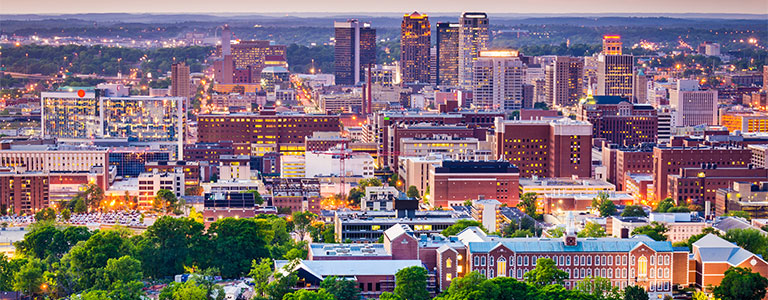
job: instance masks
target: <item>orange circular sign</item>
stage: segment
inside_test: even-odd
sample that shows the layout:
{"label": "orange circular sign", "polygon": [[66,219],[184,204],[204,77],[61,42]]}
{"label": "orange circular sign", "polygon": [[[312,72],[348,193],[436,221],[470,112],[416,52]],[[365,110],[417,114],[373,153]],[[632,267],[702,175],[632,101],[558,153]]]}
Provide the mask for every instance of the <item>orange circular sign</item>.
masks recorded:
{"label": "orange circular sign", "polygon": [[81,89],[77,91],[77,95],[80,97],[84,97],[85,95],[85,91]]}

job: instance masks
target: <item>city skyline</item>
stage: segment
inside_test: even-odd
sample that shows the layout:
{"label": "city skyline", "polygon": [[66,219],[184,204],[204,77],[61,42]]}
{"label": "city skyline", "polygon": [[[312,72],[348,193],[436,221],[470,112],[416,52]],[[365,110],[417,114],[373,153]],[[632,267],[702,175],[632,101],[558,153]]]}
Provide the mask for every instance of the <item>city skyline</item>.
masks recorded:
{"label": "city skyline", "polygon": [[632,3],[604,0],[587,0],[583,1],[551,0],[545,5],[538,1],[530,0],[517,1],[514,6],[500,1],[489,1],[468,4],[463,1],[439,1],[433,0],[421,1],[417,4],[404,0],[355,4],[348,1],[336,0],[319,2],[302,0],[294,1],[293,5],[288,6],[278,2],[253,4],[240,0],[227,0],[218,3],[217,8],[212,8],[206,3],[191,3],[174,0],[161,2],[142,0],[130,2],[86,0],[70,3],[48,0],[43,0],[32,6],[20,1],[11,1],[3,4],[4,14],[57,14],[80,13],[197,13],[231,13],[236,11],[240,13],[305,13],[314,12],[337,13],[383,13],[408,12],[416,10],[428,13],[444,13],[468,11],[486,11],[490,14],[513,13],[573,14],[630,13],[697,13],[720,14],[768,14],[768,3],[758,0],[741,0],[738,5],[723,6],[721,1],[709,0],[696,1],[690,0],[669,2],[661,0],[654,0]]}

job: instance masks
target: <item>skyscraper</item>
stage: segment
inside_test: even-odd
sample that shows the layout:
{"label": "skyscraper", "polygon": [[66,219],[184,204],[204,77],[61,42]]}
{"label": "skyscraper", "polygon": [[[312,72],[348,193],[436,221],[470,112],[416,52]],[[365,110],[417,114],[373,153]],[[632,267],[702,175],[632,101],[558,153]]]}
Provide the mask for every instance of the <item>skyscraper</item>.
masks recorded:
{"label": "skyscraper", "polygon": [[458,59],[459,53],[459,37],[460,23],[437,22],[437,27],[436,42],[437,48],[436,63],[437,67],[436,71],[437,83],[439,85],[458,86],[458,75],[459,63]]}
{"label": "skyscraper", "polygon": [[716,89],[706,90],[701,90],[697,80],[687,80],[679,79],[676,88],[669,90],[670,96],[670,105],[676,112],[674,122],[676,126],[693,126],[705,124],[708,125],[718,125],[718,93]]}
{"label": "skyscraper", "polygon": [[478,58],[474,63],[473,79],[474,106],[478,108],[485,108],[511,110],[521,109],[523,104],[523,90],[524,66],[522,62],[518,57],[516,51],[497,50],[495,51],[481,51]]}
{"label": "skyscraper", "polygon": [[335,34],[335,83],[341,85],[353,85],[363,80],[363,70],[370,64],[376,64],[376,30],[371,27],[370,23],[364,23],[354,19],[343,22],[334,22]]}
{"label": "skyscraper", "polygon": [[573,105],[584,96],[583,89],[584,62],[583,59],[574,57],[557,56],[551,64],[545,67],[546,89],[546,101],[548,105],[561,107]]}
{"label": "skyscraper", "polygon": [[603,49],[602,53],[606,55],[622,55],[622,44],[621,37],[617,35],[605,35],[603,38]]}
{"label": "skyscraper", "polygon": [[401,65],[402,79],[404,83],[412,83],[416,82],[425,83],[430,83],[430,57],[431,29],[427,14],[414,13],[410,14],[405,14],[401,26]]}
{"label": "skyscraper", "polygon": [[171,68],[172,73],[171,78],[171,96],[178,97],[190,97],[191,93],[190,76],[190,68],[183,63],[174,63]]}
{"label": "skyscraper", "polygon": [[596,95],[614,96],[618,96],[632,100],[634,91],[634,74],[633,70],[634,64],[634,57],[631,55],[622,55],[621,48],[622,43],[619,36],[610,36],[606,35],[603,40],[603,51],[598,57],[597,82],[598,80]]}
{"label": "skyscraper", "polygon": [[490,46],[489,35],[489,21],[486,13],[480,12],[464,12],[460,18],[459,45],[459,69],[458,74],[460,86],[468,89],[472,87],[473,79],[473,64],[477,59],[479,51],[485,50]]}

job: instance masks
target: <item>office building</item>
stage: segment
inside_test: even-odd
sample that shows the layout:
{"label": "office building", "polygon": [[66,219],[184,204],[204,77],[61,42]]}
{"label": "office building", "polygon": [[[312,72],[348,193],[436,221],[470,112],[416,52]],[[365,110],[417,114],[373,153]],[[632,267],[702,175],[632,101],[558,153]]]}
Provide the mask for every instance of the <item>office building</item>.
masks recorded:
{"label": "office building", "polygon": [[474,99],[473,106],[477,108],[499,110],[515,110],[523,108],[523,89],[524,65],[518,57],[516,51],[507,51],[497,50],[495,51],[480,51],[479,56],[473,65],[473,78],[472,82]]}
{"label": "office building", "polygon": [[219,192],[215,193],[205,193],[204,198],[203,209],[202,213],[206,227],[222,218],[251,218],[255,216],[257,212],[257,205],[255,202],[255,194],[246,192]]}
{"label": "office building", "polygon": [[430,205],[435,208],[440,207],[446,208],[451,206],[464,205],[465,200],[488,199],[495,199],[512,207],[516,206],[519,201],[519,190],[518,185],[520,174],[518,168],[506,161],[452,161],[445,161],[439,166],[432,165],[429,169],[429,178],[430,196],[428,200]]}
{"label": "office building", "polygon": [[708,90],[701,90],[697,80],[686,80],[680,79],[677,83],[675,88],[669,90],[670,94],[670,107],[676,111],[674,124],[678,127],[702,125],[718,125],[717,113],[718,99],[718,92],[716,89]]}
{"label": "office building", "polygon": [[142,148],[128,147],[130,148],[113,148],[108,153],[109,166],[114,166],[116,170],[116,175],[124,177],[135,177],[144,172],[145,172],[146,164],[152,162],[166,161],[170,160],[170,153],[167,151]]}
{"label": "office building", "polygon": [[288,209],[293,212],[298,211],[308,211],[316,214],[320,212],[321,206],[320,184],[318,179],[310,178],[272,178],[265,182],[267,188],[271,193],[271,197],[272,205],[284,209]]}
{"label": "office building", "polygon": [[768,112],[750,111],[725,111],[720,114],[720,125],[727,127],[729,132],[738,131],[742,133],[768,133]]}
{"label": "office building", "polygon": [[755,183],[768,178],[768,169],[760,168],[749,168],[746,166],[740,165],[736,167],[724,166],[718,166],[715,164],[703,164],[702,166],[689,168],[681,168],[677,174],[667,176],[670,188],[668,196],[681,204],[694,204],[704,207],[706,202],[716,204],[716,193],[718,189],[730,187],[732,182],[751,182]]}
{"label": "office building", "polygon": [[5,168],[0,171],[0,207],[3,211],[3,215],[20,215],[25,214],[34,215],[34,213],[49,206],[49,190],[50,186],[49,181],[49,173],[45,172],[21,172],[14,170],[16,168]]}
{"label": "office building", "polygon": [[[185,190],[185,174],[181,167],[177,167],[173,171],[167,172],[162,172],[158,170],[154,170],[151,172],[146,172],[138,174],[138,188],[139,192],[138,199],[138,208],[142,210],[147,210],[153,208],[155,196],[159,190],[164,189],[170,191],[178,198],[184,196]],[[160,207],[164,207],[163,203]]]}
{"label": "office building", "polygon": [[622,55],[622,44],[621,37],[617,35],[604,35],[602,42],[603,47],[601,52],[606,55]]}
{"label": "office building", "polygon": [[446,86],[458,86],[459,56],[459,40],[460,24],[448,22],[437,22],[436,43],[437,47],[436,60],[436,69],[437,85]]}
{"label": "office building", "polygon": [[414,13],[405,15],[401,24],[401,53],[400,62],[402,75],[401,75],[403,83],[430,83],[430,57],[431,35],[431,27],[427,14]]}
{"label": "office building", "polygon": [[[220,115],[216,114],[200,115],[198,119],[198,143],[217,143],[221,141],[231,141],[235,143],[242,143],[257,144],[267,146],[274,145],[281,152],[296,151],[303,152],[304,139],[316,132],[340,132],[339,116],[321,115],[289,114],[278,114],[273,110],[262,110],[256,114],[234,114]],[[303,149],[289,149],[289,144],[301,144]]]}
{"label": "office building", "polygon": [[394,187],[390,186],[369,186],[365,188],[365,194],[361,199],[360,209],[364,212],[369,210],[376,211],[382,210],[387,211],[393,211],[395,199],[406,199],[405,194]]}
{"label": "office building", "polygon": [[486,13],[480,12],[463,12],[459,20],[459,51],[458,55],[459,63],[459,85],[468,90],[472,87],[474,76],[473,78],[474,63],[477,59],[480,51],[487,50],[490,45],[490,38],[489,21]]}
{"label": "office building", "polygon": [[768,144],[761,145],[747,145],[748,149],[751,151],[752,155],[751,163],[753,167],[760,168],[768,168]]}
{"label": "office building", "polygon": [[497,159],[504,159],[509,161],[520,169],[521,177],[541,176],[546,177],[566,177],[577,176],[581,178],[590,178],[592,174],[591,163],[592,125],[585,121],[578,121],[567,119],[560,119],[551,121],[537,120],[504,120],[497,117],[495,128],[494,152]]}
{"label": "office building", "polygon": [[638,145],[642,143],[655,143],[657,139],[658,123],[657,111],[651,105],[643,104],[633,104],[627,99],[616,96],[593,96],[585,99],[579,103],[578,108],[577,120],[586,121],[590,122],[593,126],[593,138],[599,138],[607,140],[608,142],[624,146],[629,146]]}
{"label": "office building", "polygon": [[93,170],[99,169],[93,182],[105,190],[109,187],[110,177],[108,155],[109,149],[101,147],[90,146],[48,145],[13,145],[9,142],[1,142],[0,147],[0,167],[9,168],[22,168],[26,172],[39,172],[51,174],[63,174],[82,173],[86,178]]}
{"label": "office building", "polygon": [[700,147],[655,147],[653,151],[654,167],[653,166],[655,200],[659,201],[671,196],[670,190],[674,187],[669,186],[669,176],[679,174],[680,170],[686,168],[693,168],[700,167],[704,164],[715,164],[721,167],[745,167],[750,163],[752,156],[751,151],[748,149],[725,146],[723,147]]}
{"label": "office building", "polygon": [[335,78],[335,83],[339,85],[353,85],[363,80],[363,70],[368,67],[376,64],[376,30],[372,28],[370,23],[366,23],[355,20],[350,20],[343,22],[334,22],[335,38],[335,66],[334,70]]}
{"label": "office building", "polygon": [[549,106],[560,107],[570,106],[576,104],[584,95],[584,59],[576,57],[556,56],[551,64],[545,65],[545,101]]}
{"label": "office building", "polygon": [[171,96],[176,97],[181,97],[188,98],[192,97],[192,92],[193,94],[190,78],[190,67],[183,63],[176,63],[172,64],[171,69]]}
{"label": "office building", "polygon": [[715,213],[718,217],[732,211],[743,211],[748,213],[752,219],[764,218],[768,218],[768,182],[764,179],[757,182],[735,181],[725,188],[721,188],[716,191]]}

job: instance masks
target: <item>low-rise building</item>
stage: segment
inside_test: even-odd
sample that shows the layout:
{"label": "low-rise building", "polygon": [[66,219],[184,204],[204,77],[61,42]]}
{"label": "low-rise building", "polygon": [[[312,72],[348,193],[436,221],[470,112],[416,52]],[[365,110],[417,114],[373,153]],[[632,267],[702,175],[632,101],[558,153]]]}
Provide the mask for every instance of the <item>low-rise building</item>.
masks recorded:
{"label": "low-rise building", "polygon": [[395,199],[404,199],[405,195],[394,187],[388,186],[380,186],[374,187],[370,186],[365,188],[365,195],[362,197],[360,206],[362,211],[372,210],[376,211],[381,210],[391,211],[394,210],[394,205]]}
{"label": "low-rise building", "polygon": [[516,206],[519,200],[519,189],[518,184],[520,174],[517,168],[507,161],[444,161],[441,166],[430,166],[429,175],[430,198],[428,200],[432,207],[448,207],[456,205],[462,205],[466,200],[481,199],[495,199],[509,206]]}
{"label": "low-rise building", "polygon": [[181,167],[177,167],[171,172],[163,172],[156,170],[150,173],[148,172],[142,173],[137,177],[138,181],[138,188],[139,192],[138,199],[138,209],[151,209],[153,206],[154,198],[159,190],[163,189],[171,191],[177,198],[184,196],[185,188],[185,175]]}
{"label": "low-rise building", "polygon": [[718,189],[716,193],[715,210],[715,214],[720,216],[731,211],[744,211],[750,214],[750,218],[768,218],[768,181],[762,181],[757,183],[753,182],[732,182],[729,187]]}

